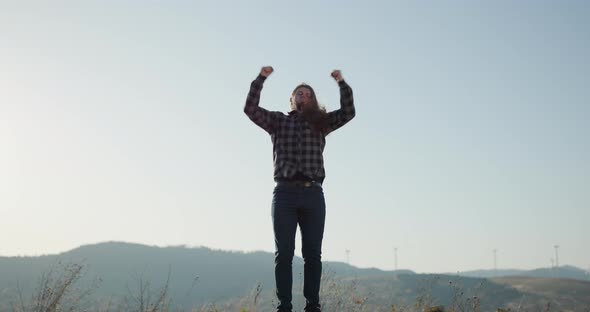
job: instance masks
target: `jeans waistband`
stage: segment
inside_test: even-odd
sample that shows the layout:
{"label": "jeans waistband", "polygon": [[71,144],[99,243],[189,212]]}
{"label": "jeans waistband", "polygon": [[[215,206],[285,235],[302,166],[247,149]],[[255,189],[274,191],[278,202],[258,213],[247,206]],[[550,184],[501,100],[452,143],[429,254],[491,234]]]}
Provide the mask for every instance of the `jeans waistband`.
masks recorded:
{"label": "jeans waistband", "polygon": [[283,185],[298,186],[303,187],[322,186],[322,182],[311,180],[313,181],[295,180],[279,180],[275,182],[277,186]]}

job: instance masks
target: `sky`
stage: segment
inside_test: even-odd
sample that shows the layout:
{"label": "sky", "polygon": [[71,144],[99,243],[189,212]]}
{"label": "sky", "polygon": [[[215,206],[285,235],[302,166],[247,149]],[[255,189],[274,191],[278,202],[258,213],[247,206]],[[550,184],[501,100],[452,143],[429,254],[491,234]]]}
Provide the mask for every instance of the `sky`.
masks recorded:
{"label": "sky", "polygon": [[[353,90],[357,115],[351,122],[328,136],[324,155],[327,176],[324,182],[327,210],[322,259],[326,261],[348,261],[357,267],[395,268],[394,251],[397,247],[398,268],[424,272],[453,272],[493,268],[493,250],[497,248],[497,268],[531,269],[551,266],[558,244],[559,264],[590,269],[590,122],[590,61],[590,4],[585,1],[297,1],[0,1],[0,256],[52,254],[99,242],[121,241],[160,246],[179,245],[241,251],[275,251],[271,217],[272,179],[272,146],[269,135],[250,121],[242,111],[250,83],[264,65],[272,65],[275,71],[264,84],[260,105],[268,110],[288,112],[290,91],[302,81],[314,87],[319,100],[329,111],[339,109],[339,90],[329,72],[338,68]],[[296,255],[301,256],[300,234],[297,234]]]}

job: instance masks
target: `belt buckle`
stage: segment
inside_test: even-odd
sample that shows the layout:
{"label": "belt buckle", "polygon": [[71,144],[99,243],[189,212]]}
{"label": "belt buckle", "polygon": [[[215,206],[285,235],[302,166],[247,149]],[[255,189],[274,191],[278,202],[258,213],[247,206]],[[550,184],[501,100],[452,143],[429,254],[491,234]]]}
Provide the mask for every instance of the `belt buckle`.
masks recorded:
{"label": "belt buckle", "polygon": [[304,181],[303,184],[304,187],[309,187],[313,185],[313,182],[311,181]]}

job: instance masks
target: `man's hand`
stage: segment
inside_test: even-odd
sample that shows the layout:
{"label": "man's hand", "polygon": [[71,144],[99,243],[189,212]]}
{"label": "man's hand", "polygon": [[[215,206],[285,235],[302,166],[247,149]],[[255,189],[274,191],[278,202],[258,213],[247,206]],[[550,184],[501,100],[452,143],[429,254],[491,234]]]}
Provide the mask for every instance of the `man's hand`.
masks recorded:
{"label": "man's hand", "polygon": [[260,75],[265,76],[263,77],[268,77],[274,70],[272,66],[265,66],[261,68]]}
{"label": "man's hand", "polygon": [[332,77],[338,82],[343,81],[342,75],[340,70],[334,70],[331,74]]}

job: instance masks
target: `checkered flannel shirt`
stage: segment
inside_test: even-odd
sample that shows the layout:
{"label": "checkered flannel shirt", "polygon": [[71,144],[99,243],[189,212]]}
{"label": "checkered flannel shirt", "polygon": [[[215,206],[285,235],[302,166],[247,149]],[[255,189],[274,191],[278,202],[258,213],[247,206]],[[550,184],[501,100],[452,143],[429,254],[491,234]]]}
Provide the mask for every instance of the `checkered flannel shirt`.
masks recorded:
{"label": "checkered flannel shirt", "polygon": [[344,125],[355,116],[355,110],[352,90],[344,80],[339,82],[341,108],[328,113],[329,119],[329,125],[326,133],[316,133],[311,129],[309,124],[298,111],[292,111],[288,114],[274,111],[269,111],[259,106],[260,95],[266,78],[260,74],[251,84],[244,111],[252,121],[270,134],[273,146],[274,179],[291,178],[298,172],[317,181],[323,182],[325,175],[323,152],[325,145],[325,136]]}

